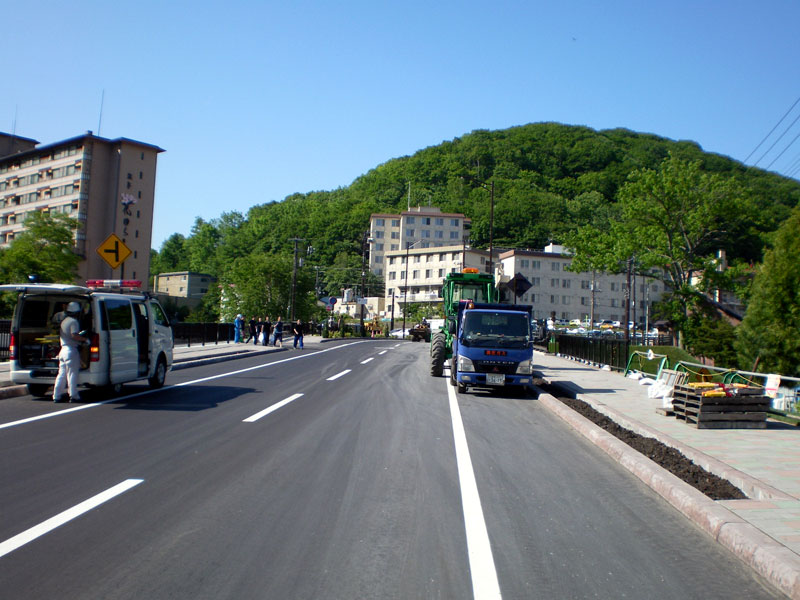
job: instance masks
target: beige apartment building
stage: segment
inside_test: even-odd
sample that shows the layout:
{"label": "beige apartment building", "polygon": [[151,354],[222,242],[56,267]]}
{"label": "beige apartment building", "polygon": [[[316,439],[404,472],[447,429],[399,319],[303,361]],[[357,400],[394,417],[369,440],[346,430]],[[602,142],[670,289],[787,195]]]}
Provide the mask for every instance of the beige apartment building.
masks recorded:
{"label": "beige apartment building", "polygon": [[[89,133],[47,145],[40,145],[37,141],[0,132],[0,245],[7,245],[24,230],[25,216],[34,211],[63,213],[78,219],[79,225],[75,233],[75,251],[83,258],[78,268],[77,284],[89,279],[141,279],[143,289],[149,288],[149,268],[157,158],[163,150],[156,146],[125,138],[107,139]],[[115,234],[131,252],[129,257],[114,270],[97,251],[111,234]]]}
{"label": "beige apartment building", "polygon": [[449,245],[451,246],[410,248],[390,251],[385,254],[385,310],[387,315],[394,311],[395,317],[402,316],[403,306],[409,303],[424,303],[431,304],[441,302],[440,293],[445,276],[452,272],[459,272],[466,268],[475,268],[483,272],[487,271],[489,260],[489,252],[470,248],[462,245]]}
{"label": "beige apartment building", "polygon": [[[548,319],[554,311],[557,319],[569,320],[578,319],[587,323],[593,318],[595,322],[607,320],[624,322],[627,279],[625,274],[615,274],[568,271],[572,258],[562,246],[550,244],[543,251],[511,250],[500,254],[500,262],[496,271],[496,281],[508,288],[508,283],[518,272],[532,285],[522,296],[517,298],[517,303],[532,305],[534,319]],[[647,309],[664,294],[664,286],[660,281],[638,277],[632,285],[630,320],[642,325],[647,321]],[[508,301],[513,301],[513,294],[507,288]]]}
{"label": "beige apartment building", "polygon": [[216,282],[216,278],[209,274],[186,271],[176,272],[162,273],[155,276],[155,293],[162,294],[173,297],[196,299],[201,299]]}
{"label": "beige apartment building", "polygon": [[[471,221],[460,213],[442,213],[438,207],[423,207],[417,206],[398,214],[371,214],[370,219],[370,239],[369,270],[378,275],[384,275],[388,272],[387,257],[391,252],[404,251],[409,246],[422,249],[457,245],[462,246],[466,245]],[[389,284],[387,279],[387,290]]]}

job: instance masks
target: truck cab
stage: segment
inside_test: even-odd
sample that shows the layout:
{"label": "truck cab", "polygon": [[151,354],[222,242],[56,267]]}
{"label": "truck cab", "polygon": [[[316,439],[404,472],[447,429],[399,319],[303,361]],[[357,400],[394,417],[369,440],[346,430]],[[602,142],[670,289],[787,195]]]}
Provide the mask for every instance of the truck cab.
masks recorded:
{"label": "truck cab", "polygon": [[533,339],[531,333],[531,307],[494,304],[481,304],[468,301],[459,303],[457,329],[453,338],[453,349],[451,363],[451,383],[457,386],[459,392],[466,392],[469,387],[483,387],[496,388],[506,386],[528,387],[532,382]]}

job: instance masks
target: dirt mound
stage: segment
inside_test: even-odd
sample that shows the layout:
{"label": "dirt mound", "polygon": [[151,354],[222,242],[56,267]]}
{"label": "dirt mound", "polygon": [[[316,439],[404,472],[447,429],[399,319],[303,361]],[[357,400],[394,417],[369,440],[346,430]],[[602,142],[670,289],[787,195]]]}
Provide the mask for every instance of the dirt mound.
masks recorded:
{"label": "dirt mound", "polygon": [[745,499],[746,495],[738,488],[729,482],[701,468],[677,450],[668,446],[657,440],[636,433],[624,428],[583,401],[554,395],[562,402],[620,440],[657,463],[662,467],[714,500]]}

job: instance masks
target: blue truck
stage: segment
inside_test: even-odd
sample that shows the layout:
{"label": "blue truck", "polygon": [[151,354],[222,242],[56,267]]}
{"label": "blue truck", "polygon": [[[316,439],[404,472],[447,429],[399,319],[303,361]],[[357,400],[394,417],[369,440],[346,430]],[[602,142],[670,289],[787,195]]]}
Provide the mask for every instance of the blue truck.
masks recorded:
{"label": "blue truck", "polygon": [[453,329],[452,353],[450,374],[451,382],[462,394],[470,387],[485,387],[518,386],[524,388],[532,384],[533,354],[533,339],[531,333],[531,307],[524,305],[484,304],[471,301],[461,301],[458,307],[457,320],[450,325]]}

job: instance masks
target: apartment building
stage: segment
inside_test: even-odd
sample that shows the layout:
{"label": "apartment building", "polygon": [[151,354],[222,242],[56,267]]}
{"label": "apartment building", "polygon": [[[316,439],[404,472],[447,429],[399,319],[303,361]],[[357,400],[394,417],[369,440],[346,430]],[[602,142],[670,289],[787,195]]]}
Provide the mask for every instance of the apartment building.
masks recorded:
{"label": "apartment building", "polygon": [[369,269],[377,275],[383,275],[388,272],[386,260],[390,252],[404,251],[408,246],[424,249],[466,244],[471,221],[460,213],[444,213],[437,207],[423,207],[417,206],[398,214],[372,214],[370,218],[370,246]]}
{"label": "apartment building", "polygon": [[[554,311],[557,319],[570,320],[579,319],[583,322],[608,320],[624,322],[625,316],[625,300],[627,281],[626,274],[572,272],[567,270],[571,263],[571,257],[562,246],[550,244],[543,251],[513,250],[501,253],[497,273],[499,283],[507,288],[506,294],[512,299],[514,294],[509,294],[508,283],[518,272],[532,285],[522,296],[517,298],[517,303],[533,305],[533,316],[538,319],[547,319]],[[651,304],[659,300],[664,292],[663,283],[654,279],[638,277],[632,285],[630,320],[643,325],[646,320],[646,312]]]}
{"label": "apartment building", "polygon": [[[33,211],[64,213],[78,220],[79,225],[75,233],[75,249],[83,260],[79,263],[77,282],[93,279],[140,279],[145,290],[148,286],[157,156],[163,150],[157,146],[125,138],[107,139],[89,133],[48,145],[41,145],[35,140],[0,132],[0,245],[7,245],[25,229],[24,220]],[[115,270],[96,251],[113,232],[131,251],[130,256]]]}
{"label": "apartment building", "polygon": [[484,272],[488,267],[488,251],[472,249],[461,245],[452,245],[437,247],[417,247],[385,252],[385,299],[386,313],[391,314],[393,307],[395,316],[402,316],[402,307],[407,303],[441,303],[440,292],[445,275],[452,272],[459,272],[464,268],[476,268]]}
{"label": "apartment building", "polygon": [[216,282],[216,278],[208,274],[186,271],[176,272],[162,273],[155,276],[155,292],[161,294],[174,297],[201,299]]}

